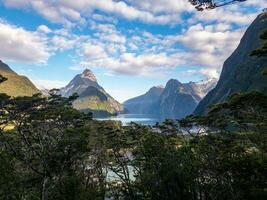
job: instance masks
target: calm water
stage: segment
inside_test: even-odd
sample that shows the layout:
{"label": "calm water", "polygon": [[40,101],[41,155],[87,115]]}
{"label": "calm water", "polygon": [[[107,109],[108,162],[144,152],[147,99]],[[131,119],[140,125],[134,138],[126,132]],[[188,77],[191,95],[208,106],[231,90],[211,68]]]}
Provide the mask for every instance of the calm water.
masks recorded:
{"label": "calm water", "polygon": [[97,118],[97,120],[110,120],[121,121],[123,125],[126,125],[130,123],[131,122],[139,123],[145,125],[153,125],[160,120],[155,117],[150,115],[134,114],[121,114],[117,116],[114,116],[106,118]]}

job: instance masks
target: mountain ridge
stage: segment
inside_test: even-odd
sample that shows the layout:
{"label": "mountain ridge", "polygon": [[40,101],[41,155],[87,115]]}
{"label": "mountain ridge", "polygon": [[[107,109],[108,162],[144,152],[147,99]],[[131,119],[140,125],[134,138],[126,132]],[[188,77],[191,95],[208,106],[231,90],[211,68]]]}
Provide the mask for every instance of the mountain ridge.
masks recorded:
{"label": "mountain ridge", "polygon": [[74,108],[84,112],[92,112],[95,117],[103,117],[111,115],[116,115],[116,114],[124,111],[123,106],[104,90],[104,88],[98,84],[96,77],[91,70],[85,69],[82,73],[77,75],[64,87],[60,89],[60,94],[65,97],[72,96],[75,92],[79,97],[73,103]]}
{"label": "mountain ridge", "polygon": [[[124,107],[132,114],[148,114],[156,116],[162,119],[168,118],[173,119],[185,117],[187,115],[192,113],[198,103],[208,91],[214,87],[218,79],[209,79],[205,82],[196,82],[182,83],[175,79],[170,79],[167,83],[165,87],[153,87],[149,89],[146,93],[137,97],[129,99],[123,103]],[[157,94],[152,92],[157,89]],[[189,105],[182,105],[182,102]],[[181,111],[184,110],[184,112]]]}
{"label": "mountain ridge", "polygon": [[162,93],[164,89],[164,87],[159,86],[155,86],[151,88],[144,94],[133,98],[132,98],[128,100],[123,103],[124,108],[130,113],[139,114],[144,114],[159,115],[159,110],[154,108],[157,107],[159,103],[159,98]]}
{"label": "mountain ridge", "polygon": [[0,84],[0,91],[1,93],[5,93],[10,96],[14,97],[23,96],[32,96],[32,95],[40,92],[32,82],[25,76],[20,75],[18,74],[14,71],[6,64],[0,60],[0,74],[6,78],[8,79],[4,82]]}
{"label": "mountain ridge", "polygon": [[267,58],[259,58],[251,57],[250,55],[252,51],[260,46],[261,42],[259,36],[263,30],[267,28],[267,14],[260,14],[252,23],[247,30],[241,40],[237,48],[232,54],[224,63],[222,72],[218,83],[214,89],[209,92],[206,96],[199,104],[193,114],[201,115],[207,113],[209,106],[215,104],[226,101],[231,94],[238,92],[248,92],[253,90],[257,90],[267,94],[267,80],[266,76],[264,77],[261,73],[263,69],[267,64]]}

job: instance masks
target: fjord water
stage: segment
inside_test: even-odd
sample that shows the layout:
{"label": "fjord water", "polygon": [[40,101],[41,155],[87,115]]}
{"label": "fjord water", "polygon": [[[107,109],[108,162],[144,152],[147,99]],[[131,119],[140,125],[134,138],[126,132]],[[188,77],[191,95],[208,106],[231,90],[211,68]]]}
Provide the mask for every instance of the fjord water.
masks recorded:
{"label": "fjord water", "polygon": [[97,118],[97,120],[108,120],[121,121],[123,125],[126,125],[132,122],[138,123],[144,125],[154,125],[161,120],[157,118],[158,117],[152,115],[136,114],[118,114],[120,115],[104,118]]}

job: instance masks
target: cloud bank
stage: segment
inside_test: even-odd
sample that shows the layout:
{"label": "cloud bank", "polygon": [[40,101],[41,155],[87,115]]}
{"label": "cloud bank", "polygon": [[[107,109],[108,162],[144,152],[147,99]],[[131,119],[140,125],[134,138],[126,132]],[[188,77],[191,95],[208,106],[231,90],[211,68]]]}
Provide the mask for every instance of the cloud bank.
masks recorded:
{"label": "cloud bank", "polygon": [[[2,59],[33,63],[45,63],[50,57],[58,52],[72,51],[75,60],[71,69],[94,68],[104,69],[111,73],[144,76],[148,76],[184,66],[191,67],[185,72],[189,75],[197,74],[207,77],[218,77],[225,59],[231,54],[238,44],[245,30],[262,8],[267,7],[267,0],[250,0],[246,2],[205,12],[198,12],[185,0],[88,0],[3,0],[3,4],[8,8],[15,8],[25,10],[32,10],[50,22],[62,25],[62,29],[53,29],[45,25],[41,25],[34,31],[28,31],[24,28],[11,25],[4,21],[0,21],[0,40],[3,41],[0,47],[0,55]],[[125,30],[118,24],[121,19],[131,22],[145,24],[143,29],[139,27]],[[154,33],[145,29],[151,25],[156,26],[161,29],[168,29],[180,27],[180,31],[168,33]],[[83,31],[79,34],[74,31],[77,27],[91,33],[86,35]]]}

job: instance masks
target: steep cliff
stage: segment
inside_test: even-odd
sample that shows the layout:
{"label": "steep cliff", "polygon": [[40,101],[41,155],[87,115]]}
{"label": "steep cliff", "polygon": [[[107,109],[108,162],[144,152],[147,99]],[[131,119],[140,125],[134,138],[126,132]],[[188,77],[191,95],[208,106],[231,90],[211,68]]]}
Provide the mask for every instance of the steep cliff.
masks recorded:
{"label": "steep cliff", "polygon": [[213,90],[209,92],[205,98],[201,101],[194,112],[196,114],[204,114],[208,111],[208,107],[213,104],[219,103],[224,101],[232,94],[238,92],[246,92],[256,90],[267,93],[267,77],[262,75],[262,72],[265,66],[267,66],[267,58],[265,57],[259,58],[250,56],[252,51],[257,48],[261,45],[261,41],[259,37],[263,30],[267,28],[267,14],[263,13],[257,17],[248,29],[241,40],[239,45],[230,57],[225,61],[221,75],[217,85]]}

